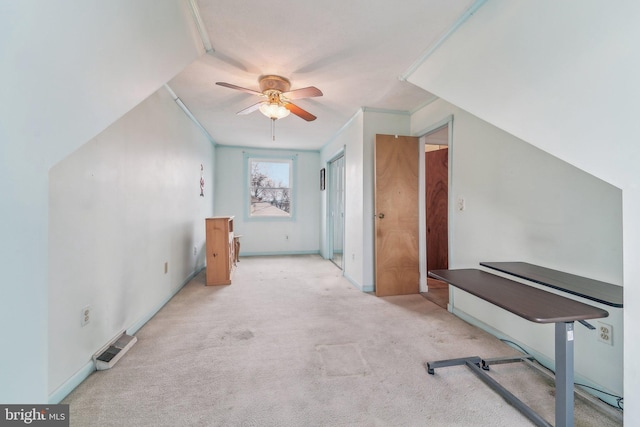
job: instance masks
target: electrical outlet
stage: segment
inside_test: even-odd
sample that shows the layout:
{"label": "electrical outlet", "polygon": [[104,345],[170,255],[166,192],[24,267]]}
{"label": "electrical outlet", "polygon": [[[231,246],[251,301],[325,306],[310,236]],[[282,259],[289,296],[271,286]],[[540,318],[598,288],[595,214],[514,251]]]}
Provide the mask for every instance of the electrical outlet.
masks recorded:
{"label": "electrical outlet", "polygon": [[92,307],[91,306],[87,306],[82,309],[81,316],[81,326],[83,327],[90,323]]}
{"label": "electrical outlet", "polygon": [[602,322],[598,322],[598,327],[597,331],[598,337],[598,341],[602,342],[609,345],[613,345],[613,329],[611,325]]}
{"label": "electrical outlet", "polygon": [[196,256],[197,256],[197,248],[195,245],[193,248],[193,255]]}

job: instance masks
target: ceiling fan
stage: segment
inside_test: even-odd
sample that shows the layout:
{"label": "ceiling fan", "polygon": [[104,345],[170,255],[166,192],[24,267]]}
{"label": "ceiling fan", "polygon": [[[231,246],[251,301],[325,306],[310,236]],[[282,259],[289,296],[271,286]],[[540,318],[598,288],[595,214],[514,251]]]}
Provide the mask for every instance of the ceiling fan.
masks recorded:
{"label": "ceiling fan", "polygon": [[285,117],[291,113],[307,121],[312,121],[317,118],[312,114],[292,103],[291,100],[322,96],[322,92],[317,88],[312,86],[294,90],[290,90],[291,85],[289,80],[283,77],[275,75],[266,75],[259,78],[260,92],[228,83],[222,82],[216,82],[217,85],[257,95],[266,99],[248,107],[238,112],[237,115],[244,115],[259,110],[266,116],[274,121]]}

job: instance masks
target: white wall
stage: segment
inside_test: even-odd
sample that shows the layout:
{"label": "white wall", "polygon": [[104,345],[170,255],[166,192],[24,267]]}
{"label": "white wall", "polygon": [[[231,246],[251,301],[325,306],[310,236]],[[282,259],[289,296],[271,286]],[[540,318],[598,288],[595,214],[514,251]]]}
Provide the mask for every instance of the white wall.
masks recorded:
{"label": "white wall", "polygon": [[155,91],[197,57],[203,49],[196,41],[192,20],[186,1],[162,0],[83,2],[59,0],[43,2],[0,2],[0,73],[6,83],[0,87],[0,192],[3,196],[0,203],[2,245],[0,249],[4,284],[0,301],[0,333],[4,341],[13,343],[0,354],[0,401],[6,403],[45,403],[48,399],[48,312],[48,172],[50,167],[97,134]]}
{"label": "white wall", "polygon": [[[129,329],[148,318],[195,272],[204,266],[204,218],[213,213],[213,146],[177,105],[169,93],[163,88],[53,167],[49,174],[49,390],[52,394],[91,360],[91,356],[122,330]],[[85,306],[92,306],[90,324],[80,327],[81,311]],[[201,164],[205,171],[205,197],[200,196]],[[168,274],[164,273],[164,262],[168,263]]]}
{"label": "white wall", "polygon": [[640,285],[640,188],[640,175],[637,171],[640,160],[640,146],[637,142],[640,126],[637,116],[637,101],[640,97],[640,56],[638,52],[640,2],[624,0],[611,7],[598,1],[558,2],[551,0],[532,2],[514,2],[495,0],[487,3],[477,12],[410,76],[409,81],[470,112],[504,130],[622,189],[624,236],[624,321],[625,327],[624,372],[625,422],[631,425],[640,421],[640,368],[635,362],[640,352],[640,343],[633,334],[640,326]]}
{"label": "white wall", "polygon": [[[312,151],[265,150],[217,145],[216,150],[216,199],[215,214],[234,216],[234,232],[243,236],[240,240],[241,244],[240,256],[247,255],[297,254],[310,253],[319,253],[320,198],[319,175],[319,152]],[[296,157],[296,175],[294,179],[294,213],[292,219],[257,219],[246,220],[244,210],[249,207],[244,186],[247,181],[244,175],[244,152],[257,156],[273,157],[275,156]]]}
{"label": "white wall", "polygon": [[[620,285],[623,281],[622,252],[622,194],[619,189],[570,165],[440,99],[412,116],[412,128],[416,133],[453,113],[452,176],[451,190],[454,201],[464,197],[465,211],[454,210],[452,225],[453,234],[451,268],[479,268],[480,261],[523,261]],[[596,332],[576,325],[575,374],[622,396],[623,380],[622,310],[575,298],[607,310],[611,315],[604,321],[614,327],[614,347],[598,342]],[[469,315],[551,360],[554,360],[554,330],[552,325],[536,325],[454,288],[452,301],[453,311]]]}
{"label": "white wall", "polygon": [[[364,114],[361,110],[356,113],[335,138],[323,147],[320,154],[320,167],[326,167],[326,163],[344,148],[345,157],[345,234],[343,254],[344,258],[343,273],[355,286],[362,290],[364,285],[363,278],[364,253],[363,222],[363,166],[363,129]],[[323,206],[321,221],[321,234],[325,238],[322,250],[326,251],[327,216],[326,211],[326,191],[321,194]]]}

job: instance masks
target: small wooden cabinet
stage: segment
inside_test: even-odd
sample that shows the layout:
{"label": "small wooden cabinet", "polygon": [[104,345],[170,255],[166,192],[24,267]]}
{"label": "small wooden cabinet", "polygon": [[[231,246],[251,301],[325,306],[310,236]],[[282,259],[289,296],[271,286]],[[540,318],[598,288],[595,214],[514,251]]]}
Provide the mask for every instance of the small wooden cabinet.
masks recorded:
{"label": "small wooden cabinet", "polygon": [[235,264],[235,250],[233,224],[233,217],[225,216],[205,218],[206,238],[206,285],[210,286],[215,285],[226,285],[231,284],[231,278]]}

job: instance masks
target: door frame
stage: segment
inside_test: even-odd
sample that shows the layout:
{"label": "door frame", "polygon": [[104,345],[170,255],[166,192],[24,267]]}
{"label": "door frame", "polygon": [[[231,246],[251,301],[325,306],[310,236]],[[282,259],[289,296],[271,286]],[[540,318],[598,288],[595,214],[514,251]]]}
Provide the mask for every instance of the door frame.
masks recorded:
{"label": "door frame", "polygon": [[[455,224],[453,220],[454,211],[453,170],[453,122],[454,116],[450,115],[441,121],[437,122],[418,133],[421,149],[419,163],[419,243],[420,281],[420,292],[428,292],[427,277],[426,252],[427,254],[426,241],[427,236],[426,229],[426,213],[425,180],[426,174],[424,150],[425,146],[425,136],[445,126],[448,127],[448,233],[448,255],[450,269],[455,263],[453,257],[453,231]],[[451,311],[453,306],[453,293],[451,287],[449,289],[449,299],[448,310]]]}

